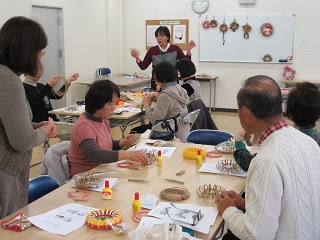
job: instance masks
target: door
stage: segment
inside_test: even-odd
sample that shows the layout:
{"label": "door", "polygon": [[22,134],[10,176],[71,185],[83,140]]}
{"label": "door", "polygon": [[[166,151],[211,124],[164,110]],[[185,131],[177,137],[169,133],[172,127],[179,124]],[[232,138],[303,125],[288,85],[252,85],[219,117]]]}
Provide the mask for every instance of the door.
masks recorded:
{"label": "door", "polygon": [[[61,8],[47,7],[32,5],[32,19],[40,23],[43,27],[47,35],[48,39],[48,45],[46,48],[46,54],[42,57],[43,71],[42,78],[38,81],[44,84],[48,83],[49,80],[55,76],[64,76],[64,59],[63,54],[64,50],[63,45],[63,31],[62,10]],[[54,109],[58,108],[65,107],[66,103],[65,95],[62,99],[58,100],[52,100],[51,102]],[[57,90],[64,84],[64,81],[60,81],[58,85],[53,88]]]}

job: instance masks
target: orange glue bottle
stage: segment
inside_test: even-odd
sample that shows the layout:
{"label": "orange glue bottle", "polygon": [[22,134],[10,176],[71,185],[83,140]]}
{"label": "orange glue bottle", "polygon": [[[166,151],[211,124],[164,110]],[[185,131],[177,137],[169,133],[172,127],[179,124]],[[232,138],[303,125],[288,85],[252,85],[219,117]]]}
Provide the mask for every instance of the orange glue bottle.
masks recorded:
{"label": "orange glue bottle", "polygon": [[158,157],[157,158],[158,166],[162,166],[162,161],[161,150],[158,150]]}
{"label": "orange glue bottle", "polygon": [[136,94],[136,91],[133,91],[132,93],[132,97],[133,95],[135,98]]}
{"label": "orange glue bottle", "polygon": [[142,92],[141,90],[139,95],[141,99],[142,97],[143,99],[144,94],[143,90]]}
{"label": "orange glue bottle", "polygon": [[102,191],[102,198],[106,200],[111,200],[113,196],[113,194],[112,190],[109,186],[109,182],[107,179],[105,182],[105,187]]}
{"label": "orange glue bottle", "polygon": [[141,208],[141,203],[139,199],[139,192],[135,192],[134,202],[133,200],[132,205],[132,209],[133,213],[140,212],[142,207]]}
{"label": "orange glue bottle", "polygon": [[198,165],[202,165],[202,161],[201,150],[199,149],[197,150],[196,163]]}

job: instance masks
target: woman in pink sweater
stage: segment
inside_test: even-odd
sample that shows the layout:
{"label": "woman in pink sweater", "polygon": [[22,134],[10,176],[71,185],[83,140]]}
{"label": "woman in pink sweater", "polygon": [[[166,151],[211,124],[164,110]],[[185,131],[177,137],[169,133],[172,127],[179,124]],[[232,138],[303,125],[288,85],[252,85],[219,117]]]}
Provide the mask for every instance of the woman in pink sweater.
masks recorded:
{"label": "woman in pink sweater", "polygon": [[108,80],[95,81],[88,91],[85,97],[85,113],[81,115],[72,128],[71,137],[71,145],[69,153],[70,169],[70,173],[71,177],[81,172],[90,170],[100,164],[111,163],[126,159],[138,162],[145,166],[148,162],[148,155],[143,151],[128,151],[122,150],[132,135],[120,140],[113,140],[110,130],[109,120],[112,116],[115,109],[115,101],[120,97],[119,89],[114,83]]}

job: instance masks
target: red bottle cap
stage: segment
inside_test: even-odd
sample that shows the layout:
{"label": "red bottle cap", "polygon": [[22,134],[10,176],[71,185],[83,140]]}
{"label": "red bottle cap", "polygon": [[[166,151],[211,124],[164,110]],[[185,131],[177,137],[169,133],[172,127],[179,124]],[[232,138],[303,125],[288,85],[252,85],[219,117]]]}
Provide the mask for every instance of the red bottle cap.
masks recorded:
{"label": "red bottle cap", "polygon": [[196,154],[201,155],[201,151],[202,150],[198,149],[198,153]]}
{"label": "red bottle cap", "polygon": [[135,192],[135,200],[139,200],[139,192]]}
{"label": "red bottle cap", "polygon": [[107,179],[105,182],[105,188],[109,188],[109,181]]}
{"label": "red bottle cap", "polygon": [[161,150],[158,150],[158,156],[161,156]]}

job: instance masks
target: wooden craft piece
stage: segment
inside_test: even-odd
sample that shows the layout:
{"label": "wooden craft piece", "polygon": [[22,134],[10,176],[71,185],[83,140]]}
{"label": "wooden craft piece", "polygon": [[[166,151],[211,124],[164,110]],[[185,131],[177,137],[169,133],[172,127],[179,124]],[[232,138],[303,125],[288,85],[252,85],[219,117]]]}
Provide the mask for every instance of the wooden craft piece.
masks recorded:
{"label": "wooden craft piece", "polygon": [[214,199],[219,193],[220,195],[222,191],[225,191],[225,189],[220,186],[219,186],[215,184],[214,185],[208,184],[204,184],[206,185],[199,186],[196,190],[197,196],[201,198],[205,198]]}
{"label": "wooden craft piece", "polygon": [[263,58],[263,61],[266,62],[271,62],[273,60],[271,55],[270,54],[266,54]]}
{"label": "wooden craft piece", "polygon": [[218,25],[218,21],[214,19],[210,21],[210,24],[211,28],[216,28]]}
{"label": "wooden craft piece", "polygon": [[231,29],[234,33],[239,27],[239,23],[237,23],[235,19],[234,20],[230,25],[230,31]]}
{"label": "wooden craft piece", "polygon": [[260,33],[265,37],[269,37],[273,34],[274,30],[274,29],[271,23],[267,22],[265,24],[264,22],[260,28]]}
{"label": "wooden craft piece", "polygon": [[217,168],[220,172],[224,173],[233,174],[239,173],[241,170],[240,166],[238,165],[236,161],[232,160],[220,160],[217,164]]}
{"label": "wooden craft piece", "polygon": [[206,20],[202,23],[202,27],[205,29],[211,28],[210,27],[211,25],[209,21],[207,20]]}
{"label": "wooden craft piece", "polygon": [[95,172],[88,171],[80,173],[79,173],[73,176],[72,180],[74,183],[74,187],[77,188],[84,189],[82,188],[94,187],[98,185],[101,181],[103,178],[114,177],[119,177],[119,173],[115,172]]}
{"label": "wooden craft piece", "polygon": [[246,24],[242,26],[244,33],[244,37],[245,39],[249,39],[249,33],[252,29],[252,28],[247,22]]}
{"label": "wooden craft piece", "polygon": [[225,44],[225,40],[224,36],[225,32],[229,31],[228,30],[228,28],[227,23],[226,25],[224,21],[223,25],[222,23],[219,28],[220,30],[223,34],[222,41],[223,39],[223,46]]}

